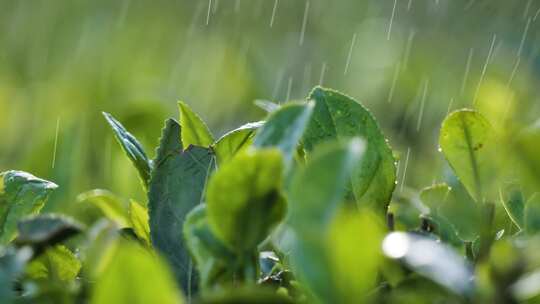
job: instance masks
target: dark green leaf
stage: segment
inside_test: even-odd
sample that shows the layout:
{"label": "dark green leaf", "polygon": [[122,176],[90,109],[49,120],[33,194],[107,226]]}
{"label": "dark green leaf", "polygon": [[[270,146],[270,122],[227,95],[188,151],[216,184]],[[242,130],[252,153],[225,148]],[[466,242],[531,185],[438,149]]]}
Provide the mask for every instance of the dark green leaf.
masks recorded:
{"label": "dark green leaf", "polygon": [[17,225],[17,221],[21,218],[25,216],[38,213],[44,205],[50,194],[58,186],[53,183],[36,177],[27,173],[19,171],[8,171],[0,174],[0,244],[5,244],[12,240],[16,233]]}
{"label": "dark green leaf", "polygon": [[51,246],[63,241],[76,234],[82,231],[84,227],[73,219],[62,215],[48,214],[45,214],[22,219],[18,224],[18,236],[15,241],[19,245],[31,245],[39,247],[46,246]]}
{"label": "dark green leaf", "polygon": [[529,198],[525,206],[524,215],[524,226],[526,234],[535,234],[540,232],[540,195],[535,194]]}
{"label": "dark green leaf", "polygon": [[23,274],[25,267],[30,260],[33,254],[32,250],[28,246],[16,251],[12,246],[7,248],[0,248],[0,303],[7,304],[15,303],[15,282],[18,277]]}
{"label": "dark green leaf", "polygon": [[315,100],[316,104],[312,118],[304,137],[304,145],[309,158],[311,153],[318,144],[327,140],[336,139],[344,140],[353,137],[362,137],[366,142],[366,150],[360,163],[351,177],[352,194],[359,206],[370,206],[381,212],[385,212],[390,200],[395,186],[396,176],[395,160],[388,144],[375,119],[369,111],[352,98],[333,90],[317,87],[312,92],[308,99]]}
{"label": "dark green leaf", "polygon": [[122,124],[114,118],[111,114],[103,112],[105,118],[111,127],[115,135],[115,137],[122,148],[137,170],[140,178],[145,189],[147,189],[151,176],[152,164],[145,152],[142,146],[136,138],[126,130]]}
{"label": "dark green leaf", "polygon": [[246,124],[238,128],[227,133],[220,138],[214,143],[212,147],[216,155],[218,166],[223,164],[230,159],[239,151],[243,148],[249,146],[253,140],[256,130],[265,124],[262,120],[258,122],[255,122]]}
{"label": "dark green leaf", "polygon": [[184,151],[180,139],[180,126],[175,120],[168,120],[166,124],[158,151],[149,191],[149,205],[150,231],[152,244],[164,255],[172,267],[178,281],[183,287],[185,291],[189,291],[188,283],[191,279],[191,260],[183,239],[183,226],[187,213],[202,202],[203,193],[208,175],[213,165],[213,156],[208,149],[195,146],[191,146]]}
{"label": "dark green leaf", "polygon": [[209,147],[214,141],[213,136],[204,122],[197,114],[193,112],[189,106],[184,102],[180,101],[179,103],[181,132],[181,140],[184,147],[189,147],[189,145],[192,145],[204,147]]}
{"label": "dark green leaf", "polygon": [[266,149],[262,150],[253,150],[242,152],[221,167],[211,178],[208,185],[207,198],[207,209],[208,221],[213,232],[219,238],[232,250],[242,253],[252,251],[268,236],[270,232],[284,217],[286,210],[286,203],[280,191],[283,175],[283,160],[280,151],[276,149]]}
{"label": "dark green leaf", "polygon": [[440,133],[439,144],[442,151],[449,163],[455,173],[474,199],[478,202],[482,202],[485,198],[484,188],[487,186],[487,181],[494,178],[489,175],[488,166],[489,159],[488,155],[491,143],[492,130],[488,121],[476,111],[465,109],[453,112],[443,121]]}
{"label": "dark green leaf", "polygon": [[261,129],[257,133],[253,145],[258,148],[271,147],[276,147],[280,149],[284,156],[286,166],[292,161],[293,155],[298,144],[303,135],[313,111],[313,103],[305,104],[292,104],[284,105],[270,115]]}

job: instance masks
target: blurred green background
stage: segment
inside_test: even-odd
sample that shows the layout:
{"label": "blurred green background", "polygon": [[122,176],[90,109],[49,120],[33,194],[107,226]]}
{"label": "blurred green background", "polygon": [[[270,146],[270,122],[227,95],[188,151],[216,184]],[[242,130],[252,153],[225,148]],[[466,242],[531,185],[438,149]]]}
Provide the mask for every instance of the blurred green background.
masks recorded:
{"label": "blurred green background", "polygon": [[[370,108],[379,121],[401,161],[398,182],[414,188],[423,187],[443,178],[443,162],[437,146],[439,125],[449,110],[475,105],[499,129],[531,124],[540,114],[539,90],[540,52],[540,2],[528,0],[339,0],[214,0],[170,1],[110,0],[28,1],[0,0],[0,170],[21,169],[60,184],[47,209],[69,208],[78,193],[95,188],[109,189],[121,196],[145,200],[135,171],[124,156],[101,115],[101,111],[111,112],[140,139],[152,157],[165,117],[177,117],[176,101],[184,100],[207,121],[215,136],[246,122],[263,119],[266,113],[252,104],[255,99],[278,102],[304,98],[312,87],[319,84],[340,90],[356,98]],[[404,160],[409,153],[406,174]],[[55,147],[57,124],[58,132],[56,154]]]}

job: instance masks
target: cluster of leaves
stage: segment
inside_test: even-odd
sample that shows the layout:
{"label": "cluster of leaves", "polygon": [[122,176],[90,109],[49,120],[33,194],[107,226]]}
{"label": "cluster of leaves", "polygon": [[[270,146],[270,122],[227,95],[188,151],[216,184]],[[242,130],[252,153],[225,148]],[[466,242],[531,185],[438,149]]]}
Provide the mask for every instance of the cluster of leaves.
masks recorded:
{"label": "cluster of leaves", "polygon": [[[440,134],[440,147],[450,167],[447,182],[430,186],[418,192],[394,192],[396,181],[396,159],[374,117],[360,103],[336,91],[316,87],[305,102],[264,106],[270,113],[265,121],[249,123],[227,133],[216,140],[201,118],[184,103],[179,103],[181,120],[167,119],[155,158],[151,160],[137,139],[109,114],[104,114],[119,143],[135,167],[148,197],[147,202],[125,201],[104,190],[95,190],[79,195],[78,201],[99,211],[98,219],[86,226],[64,215],[37,214],[56,185],[23,172],[9,171],[0,175],[0,302],[5,303],[85,303],[407,303],[497,303],[534,302],[540,298],[539,265],[537,234],[540,230],[540,198],[533,194],[538,185],[539,159],[536,155],[539,136],[538,126],[523,130],[502,149],[496,131],[480,113],[472,110],[461,110],[451,113],[443,122]],[[501,155],[510,148],[518,156],[510,169],[501,164]],[[507,176],[527,182],[501,186]]]}

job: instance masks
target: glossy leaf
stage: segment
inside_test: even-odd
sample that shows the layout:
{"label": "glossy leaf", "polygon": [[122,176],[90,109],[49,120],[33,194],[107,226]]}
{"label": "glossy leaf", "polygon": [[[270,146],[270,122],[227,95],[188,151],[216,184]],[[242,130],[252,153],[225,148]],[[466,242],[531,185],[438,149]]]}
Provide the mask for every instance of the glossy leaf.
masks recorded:
{"label": "glossy leaf", "polygon": [[15,241],[19,245],[49,246],[54,245],[65,240],[74,235],[79,233],[84,229],[83,225],[73,219],[66,216],[53,214],[44,214],[20,220],[18,224],[18,236]]}
{"label": "glossy leaf", "polygon": [[474,283],[474,275],[469,264],[459,255],[450,248],[429,238],[402,232],[395,232],[388,235],[384,240],[382,246],[384,252],[386,256],[392,259],[399,259],[409,266],[412,270],[432,280],[458,294],[467,296],[472,294]]}
{"label": "glossy leaf", "polygon": [[242,152],[221,167],[211,178],[208,185],[207,198],[207,209],[208,221],[213,233],[220,239],[232,250],[236,252],[252,251],[268,236],[270,232],[284,217],[286,210],[286,203],[280,189],[283,177],[283,162],[281,152],[275,149],[266,149],[262,150],[253,150]]}
{"label": "glossy leaf", "polygon": [[118,224],[120,228],[124,228],[129,226],[129,220],[127,212],[127,207],[121,199],[114,194],[109,191],[100,189],[95,189],[78,195],[77,200],[80,203],[88,203],[93,205],[97,208],[109,219],[113,221]]}
{"label": "glossy leaf", "polygon": [[178,104],[180,113],[181,137],[182,144],[186,148],[192,145],[204,147],[209,147],[214,141],[213,137],[210,131],[202,119],[184,102],[180,101]]}
{"label": "glossy leaf", "polygon": [[130,224],[138,238],[145,241],[147,245],[150,244],[150,234],[149,219],[148,210],[135,201],[131,201],[129,205],[129,212]]}
{"label": "glossy leaf", "polygon": [[276,147],[280,149],[284,156],[286,166],[291,162],[297,146],[308,124],[314,108],[312,103],[306,104],[289,104],[281,107],[270,115],[261,129],[257,133],[253,145],[258,148],[271,147]]}
{"label": "glossy leaf", "polygon": [[351,177],[352,190],[350,194],[356,201],[359,206],[369,206],[380,212],[385,212],[390,200],[395,186],[396,176],[395,160],[388,144],[375,119],[369,111],[354,99],[336,91],[319,87],[316,87],[309,96],[309,100],[314,100],[316,104],[312,118],[303,139],[308,158],[318,144],[333,139],[344,140],[353,137],[362,137],[366,143],[366,150],[360,163]]}
{"label": "glossy leaf", "polygon": [[484,188],[488,186],[486,181],[494,177],[489,175],[488,166],[490,159],[488,155],[491,143],[492,129],[489,123],[482,115],[475,111],[464,109],[452,113],[443,121],[440,133],[439,144],[444,155],[455,173],[474,199],[478,202],[482,202],[485,197]]}
{"label": "glossy leaf", "polygon": [[502,190],[500,193],[500,200],[503,205],[505,210],[512,221],[520,230],[524,228],[524,215],[525,201],[523,195],[519,186],[512,184],[505,187],[504,192]]}
{"label": "glossy leaf", "polygon": [[220,165],[231,159],[235,154],[243,148],[249,146],[252,142],[255,135],[255,131],[265,124],[262,120],[258,122],[255,122],[246,124],[238,128],[227,133],[217,140],[212,146],[213,149],[216,155],[218,165]]}
{"label": "glossy leaf", "polygon": [[147,156],[142,146],[136,138],[132,134],[128,132],[122,124],[114,118],[111,114],[103,112],[104,116],[114,133],[115,137],[122,148],[137,170],[143,185],[146,189],[150,180],[152,167],[152,164],[150,160]]}
{"label": "glossy leaf", "polygon": [[165,127],[158,151],[149,192],[149,203],[150,235],[153,246],[164,255],[172,267],[178,281],[186,292],[191,287],[187,285],[192,275],[190,266],[191,260],[183,239],[183,226],[187,213],[202,202],[202,198],[207,178],[213,164],[213,156],[208,149],[194,146],[184,150],[180,138],[180,126],[175,120],[168,120]]}
{"label": "glossy leaf", "polygon": [[25,172],[17,171],[8,171],[0,174],[0,244],[5,244],[12,240],[16,233],[17,223],[22,217],[38,213],[44,205],[49,196],[58,186],[53,183],[36,177]]}
{"label": "glossy leaf", "polygon": [[175,285],[174,278],[165,264],[156,256],[141,248],[136,245],[124,242],[117,250],[109,266],[96,282],[91,298],[90,303],[95,304],[121,303],[144,304],[149,303],[172,304],[179,304],[183,303],[182,297]]}

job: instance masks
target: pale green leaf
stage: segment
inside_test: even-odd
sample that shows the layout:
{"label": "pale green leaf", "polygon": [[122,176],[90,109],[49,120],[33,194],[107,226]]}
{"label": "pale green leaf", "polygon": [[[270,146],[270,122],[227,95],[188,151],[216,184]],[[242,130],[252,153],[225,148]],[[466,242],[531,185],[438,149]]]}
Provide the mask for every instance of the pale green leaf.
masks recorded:
{"label": "pale green leaf", "polygon": [[120,228],[128,227],[129,223],[129,218],[127,212],[127,206],[121,199],[111,192],[106,190],[98,189],[85,192],[77,196],[77,202],[82,203],[87,203],[91,204],[97,208],[109,219],[113,221],[118,224]]}
{"label": "pale green leaf", "polygon": [[487,186],[487,181],[493,178],[490,174],[488,168],[491,160],[488,156],[491,144],[492,128],[486,119],[476,111],[464,109],[453,112],[443,121],[440,133],[439,144],[442,151],[453,170],[462,183],[477,202],[482,202],[485,198],[484,188]]}
{"label": "pale green leaf", "polygon": [[150,244],[150,237],[149,218],[148,211],[145,207],[134,201],[131,201],[129,205],[129,215],[131,226],[138,238],[144,240],[146,244]]}
{"label": "pale green leaf", "polygon": [[220,239],[232,250],[236,252],[251,251],[268,236],[273,227],[277,225],[285,215],[286,209],[286,204],[280,190],[283,177],[283,162],[281,152],[276,149],[263,149],[261,150],[250,150],[238,154],[231,160],[219,168],[209,181],[207,195],[207,209],[208,221],[213,232]]}
{"label": "pale green leaf", "polygon": [[164,262],[157,256],[132,243],[124,242],[117,250],[109,266],[98,279],[95,284],[91,297],[90,304],[97,304],[121,303],[140,304],[155,303],[166,304],[180,304],[184,302],[180,292],[176,287],[173,275],[172,275]]}
{"label": "pale green leaf", "polygon": [[42,255],[37,259],[33,260],[28,266],[26,272],[29,277],[33,279],[39,279],[56,280],[64,282],[67,282],[75,279],[79,273],[82,267],[82,265],[78,258],[66,247],[61,245],[48,248],[43,255]]}
{"label": "pale green leaf", "polygon": [[252,142],[255,135],[255,131],[264,124],[263,120],[258,122],[248,123],[237,128],[227,133],[221,137],[214,143],[212,147],[216,155],[217,163],[219,166],[223,164],[227,161],[231,159],[234,155],[242,149],[249,146]]}
{"label": "pale green leaf", "polygon": [[214,141],[213,137],[210,131],[202,119],[184,102],[180,101],[178,104],[180,113],[181,137],[182,145],[186,148],[192,145],[204,147],[209,147]]}

